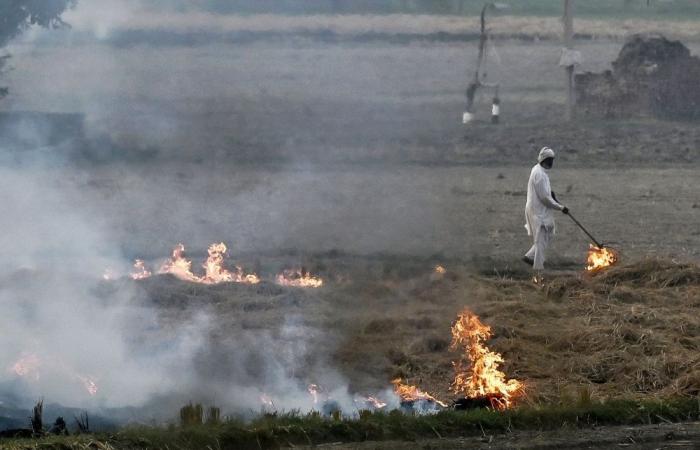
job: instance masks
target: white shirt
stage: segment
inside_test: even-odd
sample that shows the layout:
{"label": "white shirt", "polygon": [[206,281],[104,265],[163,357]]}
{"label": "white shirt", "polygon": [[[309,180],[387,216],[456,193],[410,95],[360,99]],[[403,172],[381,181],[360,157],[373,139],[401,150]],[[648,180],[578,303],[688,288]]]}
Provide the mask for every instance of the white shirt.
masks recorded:
{"label": "white shirt", "polygon": [[563,210],[563,206],[552,198],[549,177],[546,170],[539,163],[532,168],[528,184],[527,195],[527,199],[525,211],[526,227],[529,235],[533,235],[536,230],[543,226],[548,232],[555,233],[555,225],[552,210]]}

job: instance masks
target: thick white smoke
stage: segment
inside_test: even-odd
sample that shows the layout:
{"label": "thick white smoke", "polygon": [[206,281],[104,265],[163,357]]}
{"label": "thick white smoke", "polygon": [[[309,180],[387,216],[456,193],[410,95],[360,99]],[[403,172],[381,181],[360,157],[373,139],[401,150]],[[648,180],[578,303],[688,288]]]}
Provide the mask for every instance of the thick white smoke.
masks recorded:
{"label": "thick white smoke", "polygon": [[203,313],[179,329],[177,334],[158,338],[159,318],[154,310],[144,305],[142,293],[128,284],[112,290],[106,285],[100,285],[100,275],[105,268],[124,266],[116,246],[107,234],[94,225],[95,220],[80,211],[81,195],[75,188],[75,180],[64,180],[52,168],[3,169],[0,173],[0,187],[3,191],[0,246],[3,250],[0,289],[0,393],[28,399],[45,398],[72,406],[112,407],[141,404],[154,395],[174,390],[185,380],[191,378],[193,356],[201,350],[208,321]]}

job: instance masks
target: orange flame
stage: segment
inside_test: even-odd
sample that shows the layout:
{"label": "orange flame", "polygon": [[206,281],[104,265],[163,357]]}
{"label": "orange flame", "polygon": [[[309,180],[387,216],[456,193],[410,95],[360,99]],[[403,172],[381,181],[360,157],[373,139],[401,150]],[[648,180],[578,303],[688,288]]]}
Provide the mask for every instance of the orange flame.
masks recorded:
{"label": "orange flame", "polygon": [[209,284],[216,284],[226,282],[232,282],[254,284],[260,283],[260,279],[254,274],[244,274],[241,267],[236,266],[236,272],[232,273],[223,267],[223,261],[228,247],[223,243],[209,245],[208,253],[209,255],[204,265],[205,275],[202,282]]}
{"label": "orange flame", "polygon": [[158,272],[160,274],[171,274],[184,281],[201,282],[201,279],[192,273],[191,268],[192,263],[184,257],[185,249],[184,245],[180,243],[172,251],[171,259],[162,265]]}
{"label": "orange flame", "polygon": [[589,248],[587,260],[587,265],[586,269],[591,272],[599,271],[600,270],[613,265],[618,261],[618,254],[613,250],[605,247],[601,248],[591,244]]}
{"label": "orange flame", "polygon": [[133,266],[133,271],[129,276],[134,280],[142,280],[151,277],[152,273],[146,268],[143,260],[136,259]]}
{"label": "orange flame", "polygon": [[312,396],[314,404],[318,404],[319,389],[318,385],[314,384],[310,384],[307,389],[310,395]]}
{"label": "orange flame", "polygon": [[[13,373],[19,377],[33,379],[37,381],[40,379],[40,367],[44,365],[41,359],[36,354],[30,353],[25,354],[9,368],[9,372]],[[92,396],[96,395],[98,391],[98,385],[93,377],[85,376],[78,374],[66,364],[59,360],[49,360],[47,365],[59,370],[63,375],[81,382],[87,392]]]}
{"label": "orange flame", "polygon": [[96,383],[93,378],[80,375],[76,374],[76,378],[81,381],[86,390],[91,396],[95,396],[98,392],[98,387]]}
{"label": "orange flame", "polygon": [[282,273],[277,275],[276,280],[277,284],[284,286],[311,288],[318,288],[323,285],[323,281],[321,278],[312,276],[308,271],[303,268],[302,269],[286,270]]}
{"label": "orange flame", "polygon": [[515,399],[522,393],[523,385],[520,381],[513,379],[507,381],[504,373],[499,370],[500,364],[504,362],[502,355],[492,351],[482,343],[492,336],[491,328],[481,322],[479,318],[466,308],[459,316],[452,328],[452,338],[451,349],[463,349],[463,355],[459,361],[453,364],[455,369],[455,378],[451,387],[454,392],[469,398],[485,397],[489,399],[494,409],[503,410],[512,406]]}
{"label": "orange flame", "polygon": [[403,401],[415,401],[422,400],[431,401],[443,407],[448,406],[431,395],[421,390],[417,387],[403,384],[401,378],[397,378],[391,382],[394,386],[394,391],[399,398]]}
{"label": "orange flame", "polygon": [[25,354],[9,368],[9,372],[13,373],[20,377],[30,377],[37,380],[40,378],[39,369],[41,365],[41,361],[37,355],[33,354]]}
{"label": "orange flame", "polygon": [[381,409],[387,406],[387,403],[380,400],[373,396],[369,396],[367,397],[362,397],[361,400],[366,403],[370,405],[376,409]]}
{"label": "orange flame", "polygon": [[260,278],[254,274],[245,274],[242,268],[237,266],[235,273],[224,268],[223,264],[227,248],[224,243],[211,244],[207,251],[209,255],[203,267],[205,270],[205,275],[201,277],[194,274],[191,269],[193,263],[184,256],[185,249],[183,244],[179,244],[174,248],[171,258],[162,265],[158,272],[160,274],[171,274],[184,281],[205,284],[217,284],[227,282],[231,282],[252,284],[256,284],[260,282]]}

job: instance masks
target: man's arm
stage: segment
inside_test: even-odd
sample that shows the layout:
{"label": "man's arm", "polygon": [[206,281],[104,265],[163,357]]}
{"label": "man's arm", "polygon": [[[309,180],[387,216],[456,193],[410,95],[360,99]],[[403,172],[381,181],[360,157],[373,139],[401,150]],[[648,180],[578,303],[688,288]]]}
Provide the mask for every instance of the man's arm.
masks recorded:
{"label": "man's arm", "polygon": [[540,201],[548,207],[554,209],[562,211],[565,207],[559,203],[552,197],[552,193],[544,177],[538,177],[535,181],[535,191]]}

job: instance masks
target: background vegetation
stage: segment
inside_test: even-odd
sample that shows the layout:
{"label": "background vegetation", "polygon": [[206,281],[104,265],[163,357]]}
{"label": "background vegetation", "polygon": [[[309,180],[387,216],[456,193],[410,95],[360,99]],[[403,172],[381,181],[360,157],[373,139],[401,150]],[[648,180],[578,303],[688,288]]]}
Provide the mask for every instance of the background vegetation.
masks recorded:
{"label": "background vegetation", "polygon": [[134,427],[110,434],[49,437],[39,440],[30,439],[0,440],[0,448],[10,450],[42,448],[46,449],[166,449],[170,448],[205,449],[262,449],[322,444],[332,442],[396,441],[473,436],[489,436],[500,433],[527,430],[549,430],[565,428],[587,428],[605,425],[641,425],[675,421],[698,420],[700,403],[695,398],[679,398],[662,401],[641,401],[617,400],[605,402],[592,401],[586,394],[567,404],[521,408],[503,413],[484,409],[465,411],[446,410],[435,415],[414,415],[396,411],[385,413],[362,412],[358,418],[326,418],[317,413],[302,415],[293,413],[283,414],[265,414],[248,423],[233,419],[195,424],[190,423],[166,428]]}
{"label": "background vegetation", "polygon": [[[455,14],[474,15],[479,13],[485,2],[484,0],[296,0],[198,0],[190,1],[180,0],[179,5],[183,9],[193,5],[213,12],[228,13],[270,13],[309,14],[313,13],[332,14],[361,14],[365,13],[380,14],[392,13],[427,14]],[[700,18],[700,0],[675,0],[671,1],[649,0],[586,0],[576,2],[576,13],[581,16],[594,17],[615,17],[682,18],[687,19]],[[558,16],[562,14],[562,0],[539,0],[517,1],[512,0],[500,2],[508,5],[508,14],[519,15]]]}

